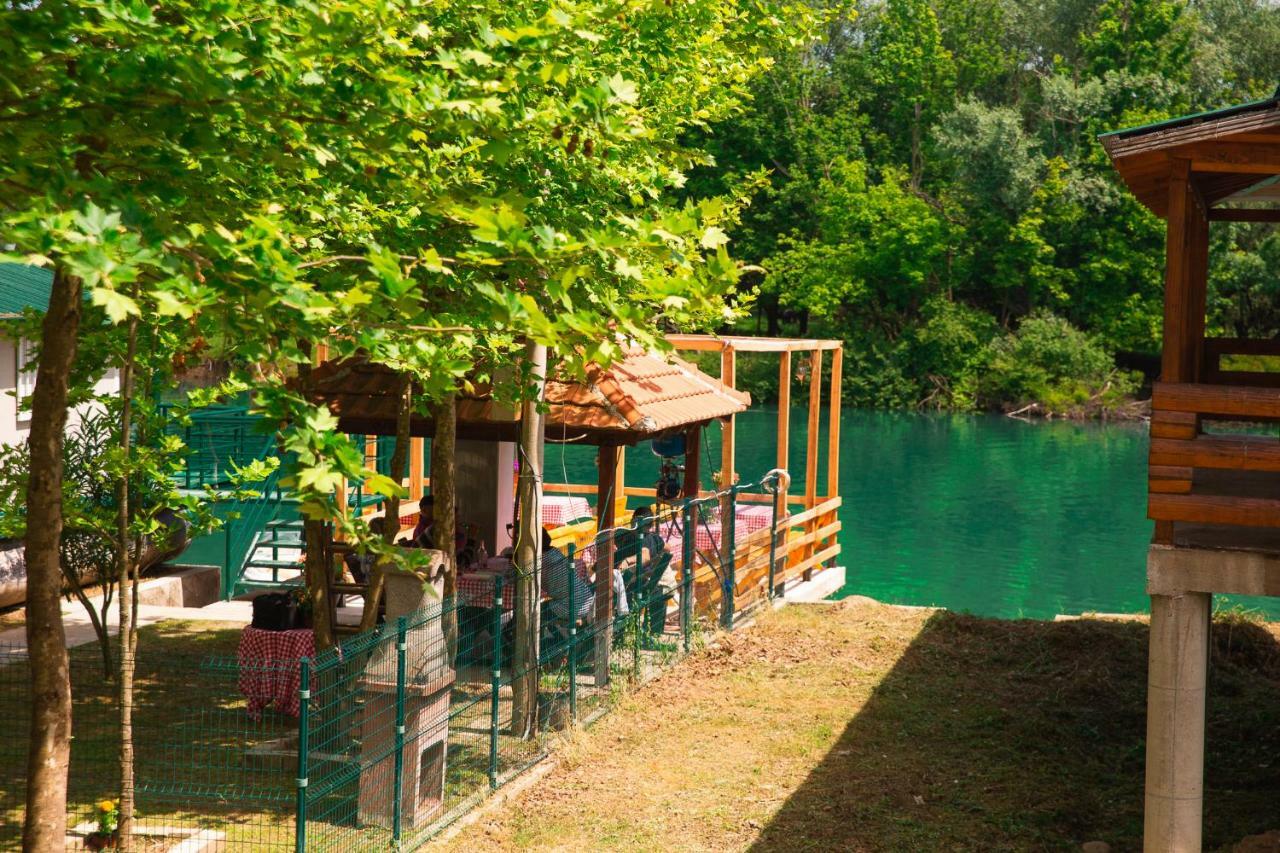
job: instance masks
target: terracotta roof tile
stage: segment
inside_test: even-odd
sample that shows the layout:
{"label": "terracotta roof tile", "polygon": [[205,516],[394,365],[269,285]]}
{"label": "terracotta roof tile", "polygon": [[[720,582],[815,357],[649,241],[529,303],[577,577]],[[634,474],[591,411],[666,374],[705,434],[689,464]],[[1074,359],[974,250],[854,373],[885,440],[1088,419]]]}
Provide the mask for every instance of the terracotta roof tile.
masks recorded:
{"label": "terracotta roof tile", "polygon": [[[590,366],[585,383],[554,374],[546,382],[547,430],[553,434],[612,433],[627,441],[742,412],[750,405],[750,395],[730,388],[686,362],[636,349],[608,368]],[[326,362],[311,373],[312,397],[327,402],[332,412],[351,426],[358,422],[360,431],[393,431],[397,377],[388,369],[365,361]],[[510,409],[490,399],[482,390],[475,396],[463,396],[458,401],[459,434],[483,427],[510,427],[516,421]]]}

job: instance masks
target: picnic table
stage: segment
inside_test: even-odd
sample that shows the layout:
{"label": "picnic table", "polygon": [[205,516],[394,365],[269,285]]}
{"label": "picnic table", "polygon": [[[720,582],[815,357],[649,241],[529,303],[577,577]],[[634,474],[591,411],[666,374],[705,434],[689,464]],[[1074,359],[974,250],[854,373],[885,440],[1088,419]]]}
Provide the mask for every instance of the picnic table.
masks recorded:
{"label": "picnic table", "polygon": [[310,628],[279,631],[266,630],[247,626],[242,632],[237,651],[238,672],[237,687],[248,700],[248,714],[253,719],[259,719],[263,709],[274,704],[277,711],[295,717],[299,716],[300,661],[304,657],[315,658],[314,632]]}
{"label": "picnic table", "polygon": [[579,496],[544,496],[542,500],[542,517],[543,525],[549,527],[558,527],[567,525],[579,520],[593,517],[593,510],[587,499]]}

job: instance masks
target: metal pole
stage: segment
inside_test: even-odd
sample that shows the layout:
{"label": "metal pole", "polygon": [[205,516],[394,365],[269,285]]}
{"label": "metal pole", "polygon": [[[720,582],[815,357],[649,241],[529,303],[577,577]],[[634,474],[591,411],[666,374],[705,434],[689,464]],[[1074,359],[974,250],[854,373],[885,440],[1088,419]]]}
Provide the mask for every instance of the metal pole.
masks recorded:
{"label": "metal pole", "polygon": [[221,594],[224,600],[230,600],[233,596],[233,590],[234,582],[232,564],[232,537],[233,519],[227,518],[224,523],[225,536],[224,541],[224,556],[223,579]]}
{"label": "metal pole", "polygon": [[497,788],[497,779],[499,722],[499,694],[501,678],[501,618],[503,606],[503,579],[499,574],[494,581],[494,613],[492,621],[492,660],[490,710],[490,743],[488,776],[491,790]]}
{"label": "metal pole", "polygon": [[723,625],[728,630],[733,630],[736,588],[736,504],[739,487],[736,483],[729,488],[728,517],[722,520],[722,548],[727,544],[727,564],[725,568],[723,600]]}
{"label": "metal pole", "polygon": [[[577,718],[577,621],[576,578],[571,574],[568,593],[569,599],[568,654],[569,684],[569,697],[571,721],[576,724]],[[577,573],[574,561],[575,545],[571,542],[567,549],[567,557],[570,572]]]}
{"label": "metal pole", "polygon": [[393,816],[393,843],[398,845],[401,837],[403,783],[405,736],[405,702],[406,684],[407,618],[400,616],[397,623],[397,673],[395,719],[394,791]]}
{"label": "metal pole", "polygon": [[296,853],[305,853],[306,845],[306,827],[308,772],[310,693],[310,675],[311,661],[309,657],[302,657],[300,663],[299,712],[299,732],[296,786],[296,810],[295,847]]}
{"label": "metal pole", "polygon": [[776,551],[778,533],[777,529],[778,515],[778,495],[779,479],[775,474],[768,491],[773,495],[770,533],[769,563],[768,578],[768,597],[771,601],[775,595]]}
{"label": "metal pole", "polygon": [[686,499],[684,507],[682,550],[682,567],[681,624],[684,650],[687,654],[690,650],[693,612],[692,603],[693,588],[692,577],[696,530],[696,499]]}

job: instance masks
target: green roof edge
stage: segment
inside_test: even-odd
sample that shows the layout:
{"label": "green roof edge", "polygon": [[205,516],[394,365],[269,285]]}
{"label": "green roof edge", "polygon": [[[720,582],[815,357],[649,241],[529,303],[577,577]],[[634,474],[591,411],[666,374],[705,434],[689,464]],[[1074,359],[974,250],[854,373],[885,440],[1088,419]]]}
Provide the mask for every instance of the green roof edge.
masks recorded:
{"label": "green roof edge", "polygon": [[1143,125],[1120,129],[1099,134],[1098,138],[1138,135],[1193,122],[1201,119],[1226,117],[1238,113],[1245,112],[1280,103],[1280,86],[1276,92],[1268,97],[1231,106],[1181,116]]}

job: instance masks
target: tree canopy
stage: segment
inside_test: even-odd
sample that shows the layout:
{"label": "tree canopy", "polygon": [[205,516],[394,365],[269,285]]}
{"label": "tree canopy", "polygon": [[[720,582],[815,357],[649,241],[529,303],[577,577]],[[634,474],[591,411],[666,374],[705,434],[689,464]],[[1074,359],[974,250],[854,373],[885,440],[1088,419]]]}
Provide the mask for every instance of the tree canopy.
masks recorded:
{"label": "tree canopy", "polygon": [[[779,55],[774,67],[753,85],[750,113],[715,129],[709,141],[718,166],[698,171],[689,184],[699,192],[724,191],[763,170],[768,176],[733,235],[739,256],[766,270],[748,283],[758,288],[758,323],[763,329],[844,337],[852,364],[844,393],[855,404],[963,408],[1053,400],[1063,408],[1133,390],[1137,378],[1114,366],[1140,366],[1160,345],[1164,227],[1121,186],[1095,137],[1105,131],[1271,95],[1280,79],[1280,9],[1262,0],[1052,0],[1042,3],[987,0],[861,0],[825,8],[831,17],[820,41]],[[1276,333],[1275,234],[1265,224],[1215,226],[1209,326],[1229,334],[1268,337]],[[1080,375],[1044,374],[1042,384],[1008,372],[1012,352],[1042,364],[1061,355],[1035,349],[1047,322],[1067,328]]]}

